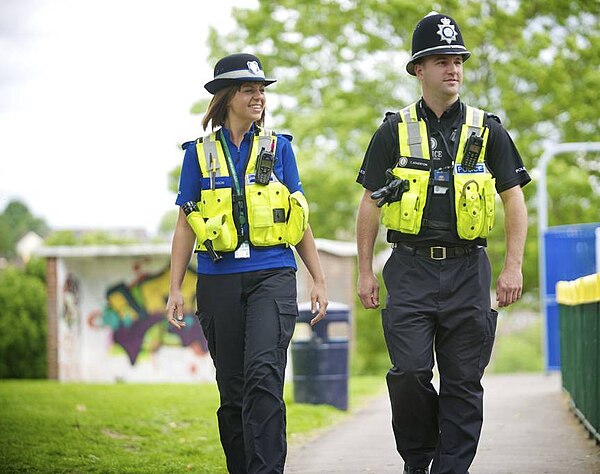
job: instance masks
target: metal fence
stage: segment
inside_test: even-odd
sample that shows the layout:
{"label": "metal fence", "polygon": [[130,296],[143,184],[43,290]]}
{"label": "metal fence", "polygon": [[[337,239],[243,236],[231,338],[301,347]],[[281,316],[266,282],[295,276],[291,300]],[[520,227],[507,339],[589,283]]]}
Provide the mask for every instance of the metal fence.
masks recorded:
{"label": "metal fence", "polygon": [[600,442],[600,272],[570,281],[559,281],[556,286],[556,297],[559,307],[560,346],[562,381],[563,388],[571,398],[571,405],[573,410],[597,442]]}

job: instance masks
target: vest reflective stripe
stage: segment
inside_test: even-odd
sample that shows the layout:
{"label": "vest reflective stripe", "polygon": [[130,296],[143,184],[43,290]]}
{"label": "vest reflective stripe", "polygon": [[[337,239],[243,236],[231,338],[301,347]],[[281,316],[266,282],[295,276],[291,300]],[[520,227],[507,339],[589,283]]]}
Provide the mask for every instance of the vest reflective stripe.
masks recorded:
{"label": "vest reflective stripe", "polygon": [[[397,165],[392,171],[395,176],[409,181],[410,187],[403,195],[401,201],[385,205],[382,209],[382,224],[389,229],[408,234],[419,234],[422,225],[424,209],[427,201],[431,170],[423,168],[423,159],[428,166],[430,162],[429,145],[429,138],[425,121],[417,118],[417,102],[401,109],[399,114],[402,120],[398,124],[398,131],[400,158]],[[455,191],[456,228],[460,239],[472,240],[478,237],[486,237],[493,226],[495,211],[495,196],[494,179],[485,166],[485,156],[488,134],[488,129],[483,124],[485,113],[481,110],[466,105],[464,122],[461,131],[456,157],[462,157],[467,140],[471,133],[475,133],[484,139],[476,170],[468,173],[464,172],[459,164],[455,164],[452,177]],[[409,158],[419,158],[421,165],[416,167]]]}
{"label": "vest reflective stripe", "polygon": [[[217,176],[220,176],[221,167],[221,163],[224,159],[224,156],[222,148],[216,140],[215,134],[212,134],[211,139],[203,142],[203,147],[205,162],[206,167],[205,168],[208,172],[212,171],[214,166]],[[219,145],[219,149],[217,149],[217,142]]]}
{"label": "vest reflective stripe", "polygon": [[399,124],[399,132],[400,156],[411,157],[416,157],[430,159],[429,148],[429,144],[427,136],[427,130],[425,122],[417,120],[416,103],[415,103],[399,111],[403,119]]}
{"label": "vest reflective stripe", "polygon": [[[401,201],[385,205],[382,209],[382,224],[389,229],[409,234],[418,234],[421,228],[423,213],[427,198],[428,183],[430,174],[429,170],[430,166],[429,141],[426,124],[423,120],[418,120],[416,102],[402,109],[399,113],[402,120],[398,124],[398,131],[400,158],[398,164],[392,171],[394,175],[409,182],[410,186],[408,190],[404,192]],[[422,166],[412,168],[410,158],[417,158],[421,160]]]}
{"label": "vest reflective stripe", "polygon": [[[197,154],[202,176],[201,185],[201,199],[198,203],[199,212],[206,225],[205,237],[213,242],[214,251],[234,251],[238,245],[238,231],[233,213],[232,185],[227,162],[222,146],[214,132],[202,139],[197,140],[196,145]],[[197,235],[196,251],[206,251],[203,241]]]}
{"label": "vest reflective stripe", "polygon": [[[308,224],[308,205],[304,197],[300,192],[294,193],[293,198],[285,185],[279,181],[274,173],[271,174],[270,183],[266,185],[255,184],[256,159],[262,149],[276,151],[277,137],[274,133],[260,129],[260,133],[254,136],[244,178],[244,194],[248,223],[250,242],[255,246],[294,245],[300,241]],[[201,185],[201,200],[198,204],[199,211],[206,224],[206,238],[212,240],[214,249],[223,252],[234,251],[240,243],[238,237],[241,233],[238,216],[234,216],[232,173],[221,144],[214,132],[196,143],[198,158],[202,176]],[[201,242],[197,242],[196,250],[205,251],[205,247]]]}

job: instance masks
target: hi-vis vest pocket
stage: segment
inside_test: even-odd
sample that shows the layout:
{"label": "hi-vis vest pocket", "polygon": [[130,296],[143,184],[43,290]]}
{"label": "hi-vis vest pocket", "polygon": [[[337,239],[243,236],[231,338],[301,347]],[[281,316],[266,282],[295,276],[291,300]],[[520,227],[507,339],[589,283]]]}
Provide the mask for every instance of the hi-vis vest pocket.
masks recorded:
{"label": "hi-vis vest pocket", "polygon": [[418,234],[421,227],[423,212],[427,196],[427,189],[429,177],[429,171],[424,171],[414,170],[397,167],[393,171],[394,175],[406,180],[409,182],[409,189],[403,193],[402,198],[399,202],[395,202],[385,205],[382,210],[382,224],[389,229],[409,234]]}
{"label": "hi-vis vest pocket", "polygon": [[289,196],[290,205],[289,216],[287,224],[287,240],[290,245],[295,245],[301,241],[308,226],[309,209],[308,203],[305,197],[300,191],[296,191]]}
{"label": "hi-vis vest pocket", "polygon": [[289,192],[286,187],[281,183],[276,181],[268,184],[268,185],[250,184],[246,186],[246,195],[248,206],[248,216],[250,228],[250,240],[253,245],[258,246],[269,246],[287,243],[287,226],[286,219],[289,209],[289,202],[288,200]]}
{"label": "hi-vis vest pocket", "polygon": [[495,216],[495,179],[488,173],[458,173],[454,175],[456,213],[457,219],[457,230],[460,238],[468,240],[472,240],[479,237],[483,238],[487,237],[494,224]]}
{"label": "hi-vis vest pocket", "polygon": [[[237,230],[233,218],[231,192],[231,188],[222,188],[213,190],[206,190],[202,192],[201,199],[198,206],[200,213],[205,219],[206,238],[212,241],[214,250],[217,251],[232,251],[236,249],[238,241],[237,234]],[[197,250],[205,251],[206,248],[201,241],[197,241]]]}

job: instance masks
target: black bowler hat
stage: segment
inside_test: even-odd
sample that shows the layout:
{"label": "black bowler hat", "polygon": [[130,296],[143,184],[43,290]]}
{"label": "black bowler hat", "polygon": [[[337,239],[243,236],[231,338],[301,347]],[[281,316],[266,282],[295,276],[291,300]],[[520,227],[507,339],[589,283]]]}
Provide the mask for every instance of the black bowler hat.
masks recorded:
{"label": "black bowler hat", "polygon": [[412,42],[412,56],[406,66],[407,72],[415,77],[414,67],[415,61],[426,56],[439,54],[442,55],[462,55],[465,62],[472,54],[466,49],[461,32],[457,24],[451,17],[432,11],[417,24],[413,33]]}
{"label": "black bowler hat", "polygon": [[244,82],[263,82],[267,86],[277,81],[276,80],[266,78],[259,58],[251,54],[243,53],[237,53],[225,57],[219,60],[215,66],[214,71],[214,79],[205,84],[205,89],[212,94],[213,94],[226,87]]}

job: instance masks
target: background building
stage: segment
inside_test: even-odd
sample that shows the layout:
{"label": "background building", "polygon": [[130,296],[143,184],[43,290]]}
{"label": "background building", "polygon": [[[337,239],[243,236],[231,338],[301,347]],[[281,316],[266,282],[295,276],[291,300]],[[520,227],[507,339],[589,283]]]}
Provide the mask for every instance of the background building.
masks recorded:
{"label": "background building", "polygon": [[[104,382],[118,381],[137,382],[188,382],[214,379],[214,368],[207,350],[207,344],[195,314],[195,290],[196,280],[194,268],[190,267],[184,281],[185,315],[187,327],[179,332],[167,324],[164,314],[169,288],[170,244],[145,244],[140,245],[74,246],[43,247],[36,252],[47,260],[48,346],[48,378],[65,381]],[[354,300],[356,248],[354,244],[316,239],[326,276],[330,301],[343,303],[352,308]],[[298,302],[309,301],[311,278],[298,257]]]}

